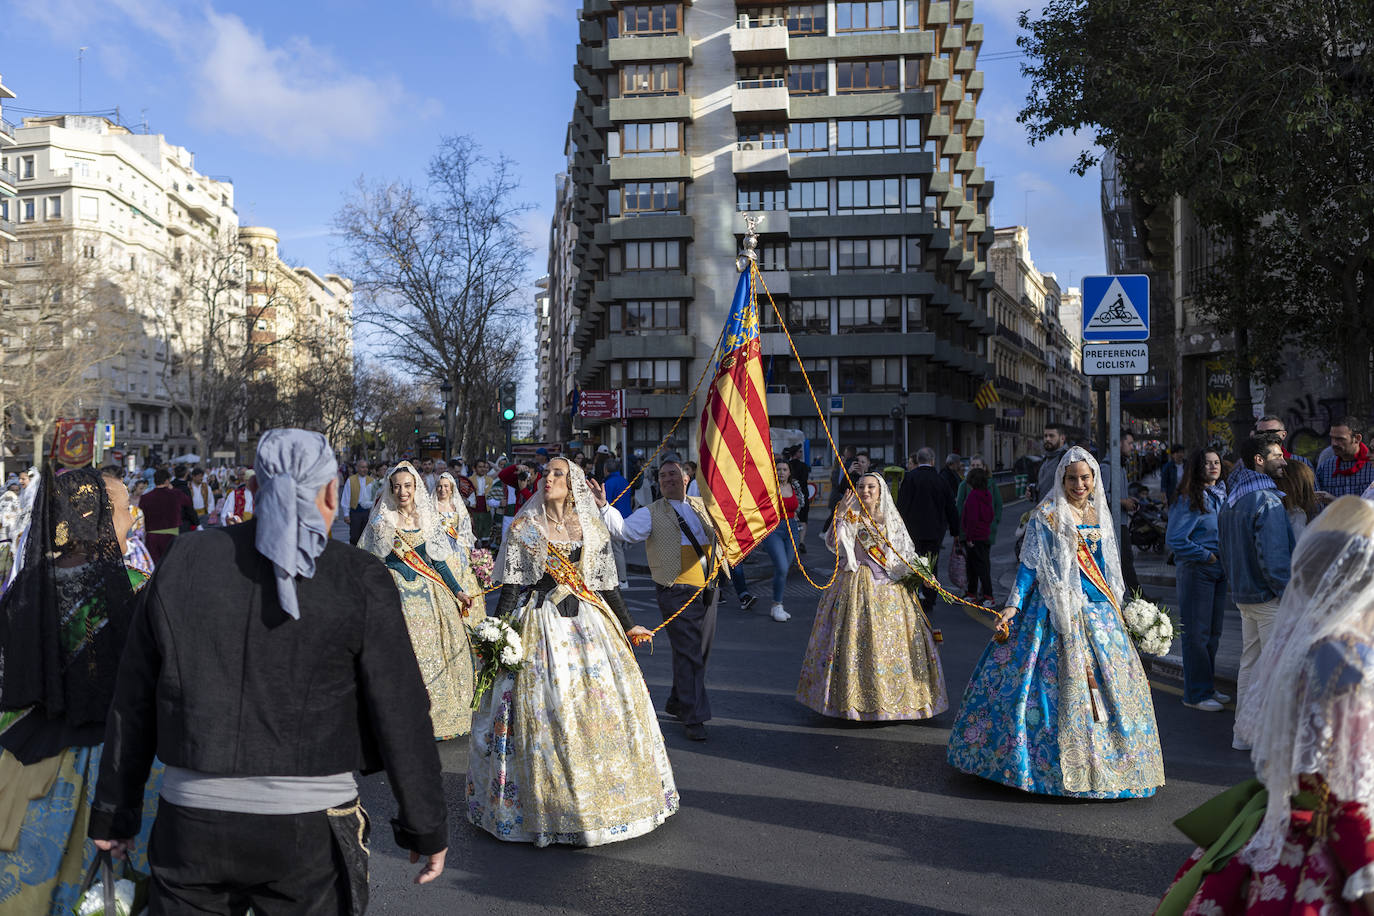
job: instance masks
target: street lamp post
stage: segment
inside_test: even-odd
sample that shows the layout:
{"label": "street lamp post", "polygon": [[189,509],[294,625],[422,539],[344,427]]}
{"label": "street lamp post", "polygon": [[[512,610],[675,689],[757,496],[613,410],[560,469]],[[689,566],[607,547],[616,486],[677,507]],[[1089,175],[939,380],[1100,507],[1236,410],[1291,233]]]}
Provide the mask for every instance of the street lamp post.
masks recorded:
{"label": "street lamp post", "polygon": [[452,416],[453,410],[451,400],[451,395],[453,391],[453,387],[449,381],[445,380],[439,387],[444,403],[443,433],[444,445],[446,452],[445,459],[453,457],[454,449],[452,443]]}
{"label": "street lamp post", "polygon": [[418,461],[420,457],[420,446],[421,426],[423,421],[424,413],[422,407],[415,410],[414,440],[415,444],[415,457]]}

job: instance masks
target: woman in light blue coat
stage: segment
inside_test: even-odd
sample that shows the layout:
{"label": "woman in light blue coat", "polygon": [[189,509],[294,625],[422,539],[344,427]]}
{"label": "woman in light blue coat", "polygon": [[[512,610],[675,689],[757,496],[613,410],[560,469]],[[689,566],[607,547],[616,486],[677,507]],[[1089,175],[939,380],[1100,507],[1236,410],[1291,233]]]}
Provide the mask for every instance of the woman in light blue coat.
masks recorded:
{"label": "woman in light blue coat", "polygon": [[1173,552],[1177,570],[1184,680],[1184,705],[1201,711],[1218,712],[1231,697],[1216,692],[1214,684],[1215,659],[1222,631],[1227,582],[1219,554],[1218,515],[1225,501],[1221,456],[1215,449],[1202,449],[1194,452],[1185,467],[1176,500],[1171,507],[1166,537],[1167,546]]}

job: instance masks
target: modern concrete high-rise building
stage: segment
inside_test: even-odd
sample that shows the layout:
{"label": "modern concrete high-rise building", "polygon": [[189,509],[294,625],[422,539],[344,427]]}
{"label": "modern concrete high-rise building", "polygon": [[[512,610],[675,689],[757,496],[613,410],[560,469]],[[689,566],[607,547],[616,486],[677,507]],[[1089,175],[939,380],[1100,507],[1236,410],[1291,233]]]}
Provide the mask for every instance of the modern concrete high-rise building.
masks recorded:
{"label": "modern concrete high-rise building", "polygon": [[[985,124],[975,116],[984,75],[975,68],[983,30],[973,19],[972,1],[924,0],[772,4],[731,0],[631,3],[583,0],[575,75],[578,91],[568,137],[569,172],[553,234],[568,240],[566,282],[550,285],[550,309],[564,313],[580,360],[568,378],[580,390],[625,390],[629,450],[651,452],[687,407],[671,443],[677,450],[694,450],[705,385],[690,406],[684,403],[710,365],[738,276],[735,266],[748,213],[761,218],[759,254],[765,280],[818,396],[823,418],[816,410],[777,317],[764,305],[762,345],[772,426],[803,430],[821,461],[827,453],[823,423],[840,444],[867,449],[876,461],[892,462],[921,445],[967,453],[981,449],[993,412],[974,408],[974,395],[992,371],[988,340],[994,326],[986,302],[994,281],[985,263],[993,235],[986,218],[993,191],[976,159]],[[593,441],[620,442],[620,420],[575,420]]]}

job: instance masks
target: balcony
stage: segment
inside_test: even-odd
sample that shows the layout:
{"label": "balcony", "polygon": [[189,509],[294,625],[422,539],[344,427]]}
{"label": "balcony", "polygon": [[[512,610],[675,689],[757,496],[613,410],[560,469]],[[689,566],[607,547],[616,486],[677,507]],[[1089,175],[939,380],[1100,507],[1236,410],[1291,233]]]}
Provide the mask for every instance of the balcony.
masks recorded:
{"label": "balcony", "polygon": [[19,178],[18,173],[0,167],[0,183],[8,184],[12,187],[18,186]]}
{"label": "balcony", "polygon": [[1006,393],[1020,395],[1025,394],[1025,386],[1021,383],[1005,376],[999,375],[996,378],[995,386],[1000,393]]}
{"label": "balcony", "polygon": [[747,119],[767,119],[786,120],[789,112],[789,95],[785,79],[738,80],[733,90],[732,109],[738,120],[742,114]]}
{"label": "balcony", "polygon": [[611,64],[639,61],[679,61],[690,63],[692,56],[692,43],[690,37],[683,35],[666,36],[622,37],[611,39],[608,44],[608,59]]}
{"label": "balcony", "polygon": [[769,19],[751,20],[751,27],[743,28],[737,27],[730,33],[730,47],[737,63],[748,64],[780,62],[787,59],[789,45],[789,34],[785,24],[774,24],[777,20]]}
{"label": "balcony", "polygon": [[[760,235],[779,234],[787,235],[790,231],[790,213],[785,210],[776,210],[772,211],[752,211],[750,215],[757,217],[759,221],[756,230]],[[745,219],[746,214],[741,212],[736,214],[733,227],[733,234],[741,236],[745,235],[747,231],[747,225]]]}
{"label": "balcony", "polygon": [[732,170],[736,174],[786,173],[789,168],[789,155],[786,148],[757,148],[757,143],[745,142],[732,152]]}
{"label": "balcony", "polygon": [[0,219],[0,235],[7,235],[12,241],[17,231],[17,227],[13,221],[6,219]]}
{"label": "balcony", "polygon": [[0,118],[0,146],[16,145],[17,141],[15,137],[15,125],[7,120]]}
{"label": "balcony", "polygon": [[996,331],[997,336],[1012,342],[1019,346],[1024,346],[1025,344],[1021,335],[1013,330],[1003,323],[999,321],[997,324]]}

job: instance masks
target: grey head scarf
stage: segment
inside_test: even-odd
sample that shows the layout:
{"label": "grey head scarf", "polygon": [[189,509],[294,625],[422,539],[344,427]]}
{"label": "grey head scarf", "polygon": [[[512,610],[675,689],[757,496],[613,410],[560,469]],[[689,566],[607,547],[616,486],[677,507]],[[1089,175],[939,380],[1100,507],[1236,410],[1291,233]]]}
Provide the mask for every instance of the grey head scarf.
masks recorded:
{"label": "grey head scarf", "polygon": [[274,563],[279,605],[293,620],[300,617],[295,580],[295,576],[314,577],[317,557],[325,550],[329,535],[316,504],[317,491],[338,475],[334,455],[325,437],[320,433],[288,428],[270,430],[260,439],[255,460],[257,487],[254,516],[258,526],[255,543],[257,550]]}

